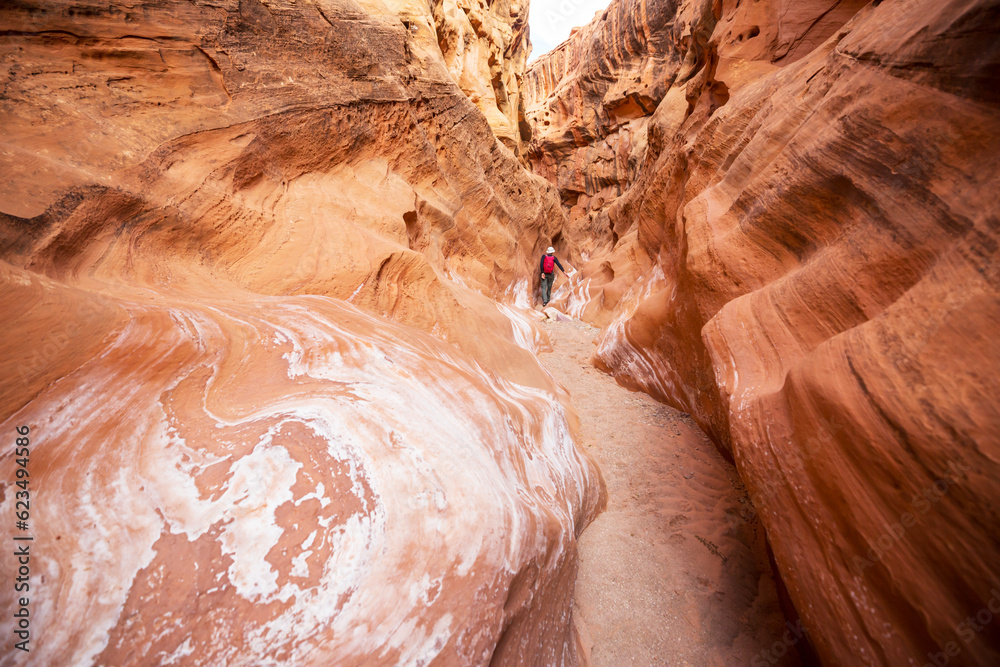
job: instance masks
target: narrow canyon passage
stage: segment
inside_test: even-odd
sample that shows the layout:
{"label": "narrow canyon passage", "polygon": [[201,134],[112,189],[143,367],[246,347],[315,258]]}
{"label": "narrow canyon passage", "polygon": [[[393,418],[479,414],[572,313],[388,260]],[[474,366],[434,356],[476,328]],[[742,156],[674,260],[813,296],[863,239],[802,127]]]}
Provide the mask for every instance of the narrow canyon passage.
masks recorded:
{"label": "narrow canyon passage", "polygon": [[797,652],[780,641],[786,629],[764,549],[759,524],[742,519],[753,514],[736,472],[688,415],[653,400],[648,395],[629,391],[592,366],[593,341],[599,330],[581,321],[544,323],[554,351],[538,354],[543,364],[570,393],[572,404],[580,419],[580,445],[597,461],[607,484],[608,507],[584,532],[579,543],[579,566],[573,610],[584,649],[593,665],[705,665],[760,664],[798,664]]}
{"label": "narrow canyon passage", "polygon": [[[1000,666],[1000,187],[1000,0],[609,0],[602,11],[560,1],[554,10],[585,23],[543,55],[530,21],[556,15],[537,0],[436,0],[424,3],[339,0],[22,0],[0,3],[0,171],[0,482],[0,611],[0,667],[344,665],[729,665]],[[569,316],[552,323],[529,311],[549,247],[559,260],[550,307]]]}

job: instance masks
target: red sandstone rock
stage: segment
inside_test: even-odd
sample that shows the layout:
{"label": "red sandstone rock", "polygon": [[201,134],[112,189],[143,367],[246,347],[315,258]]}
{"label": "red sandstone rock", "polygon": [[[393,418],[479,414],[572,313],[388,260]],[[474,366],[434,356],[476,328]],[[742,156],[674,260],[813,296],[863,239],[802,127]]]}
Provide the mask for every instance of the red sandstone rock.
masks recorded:
{"label": "red sandstone rock", "polygon": [[[174,662],[198,664],[417,662],[433,659],[465,664],[536,658],[546,663],[573,659],[576,645],[567,618],[575,568],[575,539],[597,506],[595,469],[573,447],[568,416],[551,394],[483,374],[479,363],[421,332],[375,318],[337,300],[316,296],[273,298],[234,290],[228,293],[136,290],[130,286],[85,292],[3,263],[2,311],[16,315],[4,340],[5,371],[19,382],[4,386],[5,431],[25,423],[31,426],[32,626],[31,664],[136,664]],[[4,509],[13,515],[13,487],[4,490]]]}
{"label": "red sandstone rock", "polygon": [[[669,47],[651,27],[669,25],[674,6],[616,2],[606,14],[651,30],[614,30],[597,20],[560,48],[572,65],[555,67],[559,53],[537,63],[525,78],[537,82],[528,115],[539,120],[529,154],[534,165],[559,187],[575,233],[596,234],[592,260],[582,268],[569,305],[590,320],[607,325],[596,361],[620,378],[692,413],[734,457],[770,538],[777,566],[822,660],[831,664],[923,664],[939,653],[958,664],[993,664],[1000,660],[1000,628],[994,621],[973,632],[965,619],[1000,602],[999,441],[997,436],[1000,348],[993,339],[1000,328],[998,194],[989,182],[1000,166],[995,10],[989,2],[753,3],[686,3],[676,10]],[[670,62],[648,86],[662,90],[655,111],[625,124],[607,115],[606,91],[634,83],[635,65],[655,56]],[[645,124],[646,146],[630,149],[637,166],[603,181],[579,177],[602,168],[599,154],[636,124]],[[579,135],[574,128],[585,125],[605,128],[594,136]],[[620,48],[638,32],[638,48]],[[560,121],[543,126],[557,109]]]}
{"label": "red sandstone rock", "polygon": [[461,89],[485,115],[496,137],[519,156],[530,137],[530,129],[525,119],[524,105],[521,95],[521,84],[530,47],[528,36],[528,2],[503,0],[444,0],[432,6],[439,45],[450,73]]}
{"label": "red sandstone rock", "polygon": [[[1,211],[15,218],[4,232],[8,255],[24,261],[29,236],[33,262],[62,268],[61,247],[114,230],[90,222],[89,206],[137,229],[162,263],[177,257],[184,263],[198,243],[209,272],[265,293],[319,293],[338,297],[440,335],[502,366],[518,351],[501,352],[513,333],[511,326],[479,292],[501,299],[527,298],[538,254],[558,232],[564,220],[545,181],[530,177],[496,140],[444,68],[432,15],[366,15],[333,5],[246,3],[226,7],[150,4],[142,9],[149,23],[124,10],[59,10],[50,3],[0,9],[13,34],[7,38],[11,76],[2,102],[7,142],[0,160],[10,177],[0,186]],[[195,243],[186,232],[193,219],[206,228]],[[118,273],[118,257],[108,257],[108,273]],[[445,279],[459,274],[472,292]],[[189,54],[173,67],[173,51]],[[381,289],[382,282],[410,287]],[[484,336],[466,334],[481,326]]]}
{"label": "red sandstone rock", "polygon": [[[295,664],[576,662],[570,604],[575,568],[575,539],[602,502],[599,474],[574,447],[566,398],[526,349],[542,343],[533,319],[511,305],[526,300],[537,257],[564,222],[551,185],[527,173],[452,79],[441,50],[447,39],[430,7],[364,9],[353,2],[238,1],[209,4],[150,2],[136,4],[25,2],[2,6],[4,79],[0,198],[1,366],[0,421],[4,434],[25,423],[31,426],[32,574],[32,664]],[[5,473],[0,504],[12,516],[15,497]],[[520,57],[513,51],[501,71],[506,86]],[[482,47],[525,45],[511,36]],[[13,471],[13,452],[5,447],[0,462]],[[13,590],[5,587],[0,604],[11,609]],[[490,10],[513,18],[513,5]],[[0,628],[10,638],[9,614]]]}

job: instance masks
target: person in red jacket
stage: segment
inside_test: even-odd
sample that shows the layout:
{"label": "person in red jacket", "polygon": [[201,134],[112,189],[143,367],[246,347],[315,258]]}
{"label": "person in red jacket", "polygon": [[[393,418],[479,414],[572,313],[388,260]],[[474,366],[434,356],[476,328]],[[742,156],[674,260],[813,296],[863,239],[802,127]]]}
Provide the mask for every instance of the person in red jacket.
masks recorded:
{"label": "person in red jacket", "polygon": [[547,248],[546,253],[542,258],[540,263],[543,307],[547,305],[551,297],[551,290],[555,276],[554,271],[557,266],[565,274],[565,270],[559,261],[554,255],[555,250],[551,246]]}

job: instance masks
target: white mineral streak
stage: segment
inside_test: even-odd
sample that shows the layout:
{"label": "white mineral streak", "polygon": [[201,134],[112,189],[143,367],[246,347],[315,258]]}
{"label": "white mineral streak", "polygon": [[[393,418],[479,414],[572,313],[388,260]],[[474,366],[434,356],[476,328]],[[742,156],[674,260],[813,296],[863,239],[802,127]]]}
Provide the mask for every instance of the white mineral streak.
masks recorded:
{"label": "white mineral streak", "polygon": [[[159,654],[162,662],[265,664],[281,646],[284,661],[295,664],[360,659],[378,649],[404,665],[430,662],[453,637],[485,622],[449,600],[462,600],[464,579],[482,571],[515,574],[529,559],[558,564],[573,540],[586,495],[596,482],[572,443],[565,411],[552,394],[504,380],[430,337],[367,315],[347,304],[323,297],[249,298],[245,301],[178,302],[166,310],[120,301],[132,318],[95,358],[48,388],[11,420],[36,424],[46,437],[39,446],[55,467],[38,498],[37,523],[66,540],[66,550],[39,552],[35,570],[61,583],[37,587],[33,632],[46,640],[32,647],[37,664],[90,665],[107,646],[131,596],[152,594],[134,587],[145,568],[170,569],[157,544],[169,534],[191,541],[215,540],[223,558],[196,562],[211,573],[209,595],[231,590],[262,617],[245,628],[241,646],[206,646],[196,637]],[[525,312],[502,305],[523,348],[534,350],[538,340]],[[284,367],[284,375],[260,386],[254,374]],[[223,638],[226,627],[213,625],[210,636]],[[293,525],[278,513],[293,508]],[[553,518],[562,526],[553,541]],[[304,521],[296,538],[288,531]]]}
{"label": "white mineral streak", "polygon": [[565,297],[572,298],[572,292],[574,288],[573,278],[578,272],[575,268],[571,266],[566,262],[566,268],[565,273],[561,278],[556,270],[556,285],[554,282],[553,290],[551,296],[553,301]]}
{"label": "white mineral streak", "polygon": [[528,280],[523,278],[504,291],[504,302],[496,302],[496,306],[500,311],[510,322],[512,329],[512,336],[515,343],[533,354],[537,352],[542,343],[542,334],[537,325],[538,317],[533,309]]}
{"label": "white mineral streak", "polygon": [[528,279],[522,278],[512,285],[507,291],[504,296],[506,301],[510,301],[515,308],[530,310],[532,309],[532,298]]}
{"label": "white mineral streak", "polygon": [[578,319],[582,317],[583,313],[591,298],[589,293],[589,289],[592,279],[588,278],[582,281],[573,283],[568,296],[565,310],[570,317]]}
{"label": "white mineral streak", "polygon": [[675,371],[659,356],[633,346],[626,335],[626,327],[640,304],[652,294],[667,287],[667,282],[658,263],[650,273],[630,288],[621,300],[627,305],[599,337],[596,356],[615,372],[616,376],[628,378],[643,390],[654,395],[673,397],[685,403],[690,399],[683,384]]}
{"label": "white mineral streak", "polygon": [[500,303],[496,303],[497,309],[510,320],[514,342],[520,347],[532,353],[536,353],[541,343],[541,333],[536,325],[537,319],[530,315],[531,311]]}

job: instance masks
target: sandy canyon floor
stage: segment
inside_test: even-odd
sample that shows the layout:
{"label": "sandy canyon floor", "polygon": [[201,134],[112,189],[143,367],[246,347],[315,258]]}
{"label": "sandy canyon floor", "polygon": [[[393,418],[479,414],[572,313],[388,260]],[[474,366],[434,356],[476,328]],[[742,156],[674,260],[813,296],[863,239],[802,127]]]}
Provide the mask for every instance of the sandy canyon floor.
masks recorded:
{"label": "sandy canyon floor", "polygon": [[759,534],[761,530],[733,465],[726,461],[688,415],[659,403],[645,394],[628,391],[590,364],[597,329],[578,321],[544,323],[554,351],[538,355],[544,365],[569,392],[580,420],[581,446],[599,463],[608,488],[608,507],[584,532],[579,543],[580,561],[573,611],[584,649],[593,665],[666,665],[799,664],[796,635],[786,627]]}

